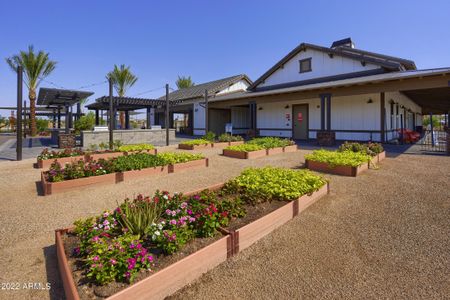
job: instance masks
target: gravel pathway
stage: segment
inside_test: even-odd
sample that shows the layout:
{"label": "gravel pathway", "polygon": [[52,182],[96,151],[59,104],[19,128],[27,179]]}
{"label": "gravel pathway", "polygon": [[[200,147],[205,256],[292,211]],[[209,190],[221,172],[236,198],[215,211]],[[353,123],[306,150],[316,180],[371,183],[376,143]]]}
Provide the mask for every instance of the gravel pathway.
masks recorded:
{"label": "gravel pathway", "polygon": [[[394,159],[387,159],[380,170],[369,170],[357,179],[331,176],[332,193],[312,206],[299,217],[282,227],[254,246],[244,251],[237,257],[213,270],[174,297],[186,299],[237,298],[299,298],[304,297],[343,298],[445,298],[444,291],[449,290],[450,266],[450,213],[449,178],[450,159],[446,157],[401,155]],[[37,195],[36,189],[40,171],[31,167],[33,160],[0,163],[0,283],[19,282],[22,288],[12,291],[0,290],[0,299],[62,299],[63,292],[55,262],[54,229],[69,226],[77,219],[116,207],[116,202],[137,193],[151,194],[158,188],[173,192],[197,189],[232,178],[247,166],[273,165],[293,168],[302,166],[304,151],[282,154],[254,160],[239,160],[218,156],[219,149],[202,150],[210,159],[210,167],[200,172],[193,171],[97,187],[44,197]],[[21,284],[30,282],[51,283],[51,290],[23,289]],[[172,146],[163,150],[174,150]]]}

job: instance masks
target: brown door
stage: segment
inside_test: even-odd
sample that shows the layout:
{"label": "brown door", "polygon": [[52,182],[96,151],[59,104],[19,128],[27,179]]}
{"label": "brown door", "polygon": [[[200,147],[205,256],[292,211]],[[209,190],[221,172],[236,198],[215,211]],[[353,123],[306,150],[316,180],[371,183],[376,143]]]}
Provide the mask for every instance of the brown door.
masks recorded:
{"label": "brown door", "polygon": [[208,118],[209,122],[209,131],[210,131],[214,132],[217,136],[225,132],[225,127],[226,123],[230,123],[231,121],[231,110],[227,109],[209,109],[209,114]]}
{"label": "brown door", "polygon": [[300,105],[294,105],[293,108],[293,138],[296,139],[300,139],[304,140],[308,139],[308,106],[307,104],[304,104]]}

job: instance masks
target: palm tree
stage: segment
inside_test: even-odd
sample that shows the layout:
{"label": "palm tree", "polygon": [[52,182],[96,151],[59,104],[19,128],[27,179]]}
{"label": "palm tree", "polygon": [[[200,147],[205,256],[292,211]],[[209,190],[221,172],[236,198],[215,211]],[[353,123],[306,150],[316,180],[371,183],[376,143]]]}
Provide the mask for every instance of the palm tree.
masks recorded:
{"label": "palm tree", "polygon": [[34,48],[31,44],[26,51],[20,51],[19,55],[14,55],[6,59],[6,61],[13,71],[17,72],[18,66],[22,66],[25,74],[24,82],[28,89],[28,95],[30,102],[31,135],[34,136],[37,134],[36,117],[36,90],[43,79],[50,75],[50,74],[55,68],[56,62],[49,59],[49,54],[41,50],[36,53],[34,52]]}
{"label": "palm tree", "polygon": [[192,80],[190,76],[178,76],[178,78],[176,82],[178,89],[188,88],[194,86],[195,84]]}
{"label": "palm tree", "polygon": [[[130,66],[127,67],[123,64],[119,67],[115,64],[113,71],[109,72],[106,77],[107,79],[111,78],[114,87],[119,97],[124,97],[127,90],[135,84],[138,79],[130,70]],[[122,110],[120,113],[120,120],[121,128],[124,128],[125,118],[125,114]]]}

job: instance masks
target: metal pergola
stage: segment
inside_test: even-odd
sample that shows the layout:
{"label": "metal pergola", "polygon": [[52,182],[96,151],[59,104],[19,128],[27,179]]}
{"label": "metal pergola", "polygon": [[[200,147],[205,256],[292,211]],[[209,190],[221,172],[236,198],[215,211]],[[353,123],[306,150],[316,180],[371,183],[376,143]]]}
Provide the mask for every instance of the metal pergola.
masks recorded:
{"label": "metal pergola", "polygon": [[80,118],[81,114],[81,106],[80,101],[85,99],[94,94],[93,92],[51,88],[40,88],[37,101],[37,105],[43,106],[47,109],[52,111],[51,115],[53,116],[53,124],[55,124],[57,119],[58,128],[62,127],[61,126],[61,109],[65,107],[65,117],[66,123],[65,128],[65,132],[68,133],[73,124],[73,107],[76,103],[77,107],[76,118]]}

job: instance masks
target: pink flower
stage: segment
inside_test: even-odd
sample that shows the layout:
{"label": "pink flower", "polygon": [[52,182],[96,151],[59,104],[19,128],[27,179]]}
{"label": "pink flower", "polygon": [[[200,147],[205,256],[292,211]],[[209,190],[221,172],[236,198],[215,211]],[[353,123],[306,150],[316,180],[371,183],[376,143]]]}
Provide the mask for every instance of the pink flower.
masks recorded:
{"label": "pink flower", "polygon": [[185,202],[184,202],[179,206],[183,209],[187,207],[187,203]]}
{"label": "pink flower", "polygon": [[99,256],[94,256],[93,259],[93,261],[98,261],[99,260]]}
{"label": "pink flower", "polygon": [[174,225],[178,224],[177,223],[177,221],[173,219],[169,222],[169,224]]}
{"label": "pink flower", "polygon": [[99,241],[99,237],[98,236],[94,236],[92,239],[93,242],[98,242]]}
{"label": "pink flower", "polygon": [[110,263],[113,265],[116,265],[117,263],[118,262],[114,259],[110,259]]}

